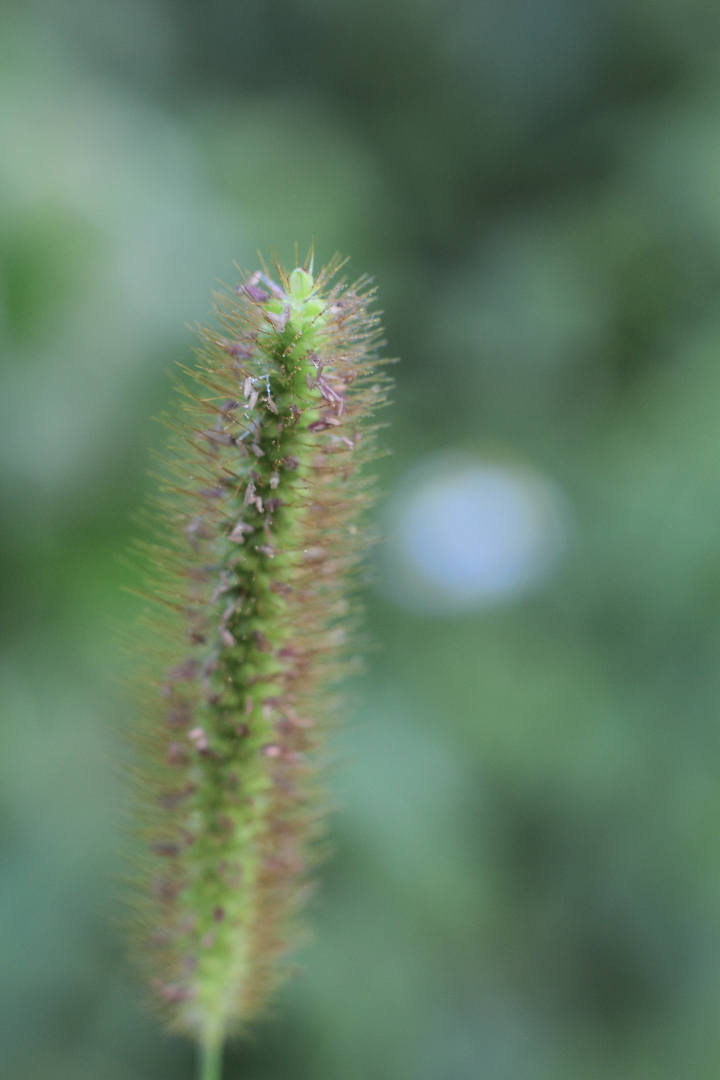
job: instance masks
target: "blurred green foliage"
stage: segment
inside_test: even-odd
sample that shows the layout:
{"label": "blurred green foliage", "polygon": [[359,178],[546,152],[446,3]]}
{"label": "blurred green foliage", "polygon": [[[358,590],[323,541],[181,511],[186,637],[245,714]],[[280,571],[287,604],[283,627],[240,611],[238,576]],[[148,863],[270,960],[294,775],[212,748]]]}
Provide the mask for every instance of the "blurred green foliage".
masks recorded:
{"label": "blurred green foliage", "polygon": [[538,595],[457,618],[413,615],[392,604],[379,582],[367,590],[370,637],[379,644],[352,693],[351,724],[338,738],[333,846],[312,910],[315,938],[298,958],[301,968],[251,1042],[230,1049],[227,1078],[315,1080],[714,1080],[720,1067],[720,49],[720,9],[709,0],[357,0],[352,5],[321,0],[33,0],[0,7],[0,492],[3,504],[0,777],[1,1074],[17,1080],[154,1080],[192,1076],[192,1048],[159,1033],[143,1012],[117,924],[124,815],[118,765],[128,707],[120,687],[131,663],[117,644],[138,613],[125,553],[161,434],[151,419],[171,398],[167,369],[191,357],[193,321],[206,318],[209,291],[274,243],[286,263],[314,237],[321,262],[337,249],[352,256],[351,272],[375,274],[398,379],[388,456],[380,465],[388,512],[407,468],[444,447],[534,465],[565,490],[575,523],[565,564]]}

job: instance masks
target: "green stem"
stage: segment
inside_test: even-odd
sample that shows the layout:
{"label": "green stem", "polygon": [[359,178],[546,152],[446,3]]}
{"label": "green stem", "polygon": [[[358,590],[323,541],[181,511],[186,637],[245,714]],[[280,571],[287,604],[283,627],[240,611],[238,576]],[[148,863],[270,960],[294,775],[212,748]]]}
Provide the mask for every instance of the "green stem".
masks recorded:
{"label": "green stem", "polygon": [[221,1080],[223,1043],[222,1037],[203,1040],[199,1045],[199,1080]]}

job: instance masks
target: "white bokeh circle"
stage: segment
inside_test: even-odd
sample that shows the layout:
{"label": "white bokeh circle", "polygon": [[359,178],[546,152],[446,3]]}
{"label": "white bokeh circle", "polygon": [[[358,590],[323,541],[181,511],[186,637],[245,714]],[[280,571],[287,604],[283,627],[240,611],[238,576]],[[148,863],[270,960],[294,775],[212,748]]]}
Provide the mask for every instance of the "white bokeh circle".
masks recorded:
{"label": "white bokeh circle", "polygon": [[409,472],[386,503],[385,526],[386,541],[381,553],[383,591],[394,601],[407,609],[428,614],[448,614],[509,602],[537,589],[557,566],[567,548],[570,518],[567,500],[557,484],[539,470],[510,463],[487,461],[448,451],[428,459]]}

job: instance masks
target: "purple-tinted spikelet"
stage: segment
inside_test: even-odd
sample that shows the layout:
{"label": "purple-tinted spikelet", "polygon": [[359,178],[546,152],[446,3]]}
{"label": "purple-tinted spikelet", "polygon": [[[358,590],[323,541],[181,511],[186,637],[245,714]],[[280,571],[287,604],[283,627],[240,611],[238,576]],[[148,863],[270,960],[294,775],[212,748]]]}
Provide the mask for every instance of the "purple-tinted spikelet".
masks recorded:
{"label": "purple-tinted spikelet", "polygon": [[304,896],[324,805],[315,783],[325,732],[336,704],[329,689],[343,673],[349,606],[346,596],[364,544],[357,520],[372,499],[372,483],[360,469],[375,454],[373,412],[386,401],[387,378],[377,372],[378,318],[368,312],[370,281],[332,284],[336,261],[313,279],[308,269],[276,270],[278,281],[259,273],[216,302],[217,330],[202,330],[201,361],[175,420],[167,480],[159,503],[160,539],[144,548],[153,566],[153,628],[160,643],[162,676],[147,678],[137,786],[147,851],[137,905],[137,950],[170,1024],[212,1047],[257,1013],[282,975],[282,960],[294,943],[294,916]]}

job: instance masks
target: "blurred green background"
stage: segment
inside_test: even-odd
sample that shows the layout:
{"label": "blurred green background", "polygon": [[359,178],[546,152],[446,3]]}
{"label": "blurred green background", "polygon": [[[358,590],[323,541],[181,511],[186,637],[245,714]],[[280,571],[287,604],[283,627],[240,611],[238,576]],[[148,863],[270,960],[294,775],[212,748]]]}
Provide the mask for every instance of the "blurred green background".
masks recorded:
{"label": "blurred green background", "polygon": [[169,368],[192,357],[191,323],[206,318],[210,291],[274,244],[287,262],[314,237],[320,262],[341,250],[355,273],[372,272],[379,287],[391,355],[401,355],[377,523],[388,537],[365,597],[374,649],[351,694],[350,722],[335,744],[333,850],[311,910],[314,937],[253,1041],[229,1050],[227,1080],[715,1080],[720,1069],[720,8],[714,0],[7,0],[0,5],[0,463],[2,575],[0,681],[0,1076],[20,1080],[190,1080],[193,1050],[146,1019],[117,925],[124,810],[117,761],[129,708],[120,685],[129,665],[117,642],[139,613],[124,558],[160,431],[152,419],[170,400]]}

